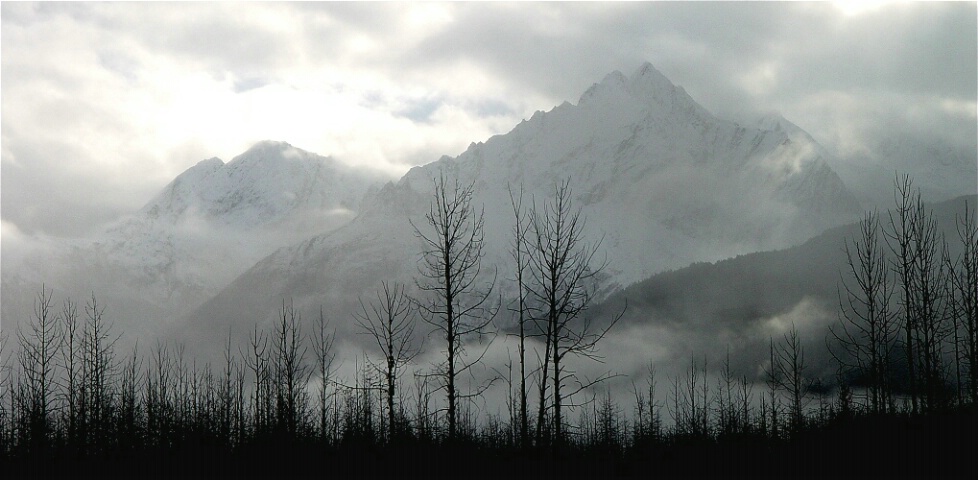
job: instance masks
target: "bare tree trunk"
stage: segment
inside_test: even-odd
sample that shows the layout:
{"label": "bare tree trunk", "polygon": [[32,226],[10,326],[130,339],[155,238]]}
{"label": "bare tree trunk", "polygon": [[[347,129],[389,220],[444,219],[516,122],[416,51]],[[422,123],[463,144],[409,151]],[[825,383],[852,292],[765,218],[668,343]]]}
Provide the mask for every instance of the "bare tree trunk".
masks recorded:
{"label": "bare tree trunk", "polygon": [[332,363],[334,358],[332,348],[335,334],[327,334],[327,323],[321,308],[316,334],[313,340],[313,348],[316,359],[316,368],[320,381],[318,392],[318,403],[319,431],[320,439],[325,442],[329,435],[329,385],[332,372]]}
{"label": "bare tree trunk", "polygon": [[916,220],[914,213],[910,176],[904,176],[895,182],[896,217],[891,211],[889,215],[889,224],[891,231],[885,233],[889,247],[895,258],[893,267],[901,282],[902,293],[904,346],[907,363],[912,413],[917,413],[919,392],[916,365],[918,359],[915,347],[915,331],[917,327],[917,316],[913,277],[914,255],[912,241]]}
{"label": "bare tree trunk", "polygon": [[387,421],[390,437],[396,435],[398,422],[395,409],[396,389],[402,368],[416,357],[420,350],[413,343],[415,323],[414,309],[410,300],[404,290],[404,286],[398,284],[390,285],[386,281],[382,283],[382,291],[378,291],[376,302],[367,306],[361,299],[357,322],[362,332],[367,334],[373,339],[384,358],[384,364],[376,364],[367,358],[373,369],[383,377],[387,410]]}
{"label": "bare tree trunk", "polygon": [[546,351],[544,356],[541,391],[541,414],[544,407],[547,364],[548,355],[553,366],[553,438],[555,449],[564,441],[563,408],[565,393],[561,390],[567,380],[562,363],[567,354],[597,359],[595,347],[622,315],[614,319],[603,329],[593,329],[590,320],[584,315],[595,295],[598,276],[607,263],[593,264],[599,243],[587,245],[584,238],[585,221],[580,210],[573,207],[570,180],[555,185],[553,198],[539,209],[535,206],[531,218],[531,234],[528,258],[531,278],[527,290],[537,304],[541,304],[546,322]]}
{"label": "bare tree trunk", "polygon": [[519,421],[519,443],[521,448],[525,448],[528,444],[528,416],[526,375],[525,341],[526,337],[525,324],[527,320],[526,289],[524,278],[524,273],[527,267],[526,252],[526,237],[527,219],[522,207],[522,197],[523,191],[521,186],[518,197],[514,195],[510,188],[509,193],[514,215],[514,237],[512,253],[516,266],[516,277],[518,292],[519,357],[520,368]]}
{"label": "bare tree trunk", "polygon": [[483,214],[471,206],[474,184],[460,185],[457,178],[451,187],[442,173],[434,182],[435,191],[424,229],[412,223],[416,235],[423,243],[422,261],[419,270],[418,288],[432,296],[427,302],[419,303],[419,310],[423,319],[435,329],[445,341],[445,365],[441,375],[447,398],[448,436],[450,442],[458,437],[458,406],[459,396],[457,378],[459,374],[470,369],[477,362],[460,362],[464,338],[484,334],[497,309],[488,304],[495,279],[481,289],[477,285],[480,275],[483,252]]}
{"label": "bare tree trunk", "polygon": [[312,373],[305,361],[305,353],[299,315],[291,304],[287,305],[283,302],[280,321],[277,325],[275,351],[274,382],[276,400],[277,428],[291,440],[296,439],[300,427],[305,419],[305,401],[304,386]]}
{"label": "bare tree trunk", "polygon": [[891,353],[897,334],[894,315],[889,308],[893,290],[884,253],[878,239],[879,219],[877,213],[871,212],[860,223],[860,238],[853,240],[851,245],[847,239],[845,246],[848,270],[854,283],[847,282],[845,276],[842,281],[846,297],[845,301],[840,297],[841,321],[837,328],[830,327],[830,332],[844,351],[839,355],[830,348],[832,354],[844,368],[857,369],[869,380],[869,408],[874,414],[887,412],[890,396],[890,375]]}
{"label": "bare tree trunk", "polygon": [[960,315],[962,352],[967,367],[968,395],[972,404],[978,404],[978,224],[975,219],[974,211],[969,209],[967,202],[963,216],[959,216],[956,229],[964,250],[953,268],[949,267],[953,294],[952,299]]}
{"label": "bare tree trunk", "polygon": [[18,330],[17,335],[20,342],[19,361],[25,390],[23,395],[24,413],[28,423],[26,433],[31,451],[47,448],[52,428],[50,414],[52,413],[55,376],[56,356],[63,340],[61,325],[51,310],[51,295],[43,285],[35,300],[33,315],[26,331]]}
{"label": "bare tree trunk", "polygon": [[816,383],[815,379],[809,378],[807,374],[808,366],[805,360],[804,351],[799,333],[793,324],[791,329],[783,335],[783,343],[775,344],[771,341],[771,364],[768,379],[769,385],[774,387],[771,392],[782,391],[786,393],[790,401],[790,412],[791,428],[794,434],[805,426],[805,415],[804,411],[808,398],[809,393]]}

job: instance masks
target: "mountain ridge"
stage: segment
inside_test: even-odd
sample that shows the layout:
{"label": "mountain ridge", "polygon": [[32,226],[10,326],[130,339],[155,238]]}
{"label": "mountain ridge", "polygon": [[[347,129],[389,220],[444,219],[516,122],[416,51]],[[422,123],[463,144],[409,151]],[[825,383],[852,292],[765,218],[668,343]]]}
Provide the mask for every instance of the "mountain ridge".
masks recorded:
{"label": "mountain ridge", "polygon": [[857,202],[823,158],[824,151],[809,137],[745,126],[714,117],[647,63],[631,77],[613,73],[587,91],[577,105],[565,102],[546,112],[537,112],[507,132],[473,144],[457,157],[444,156],[429,164],[411,168],[400,180],[388,182],[366,198],[360,215],[341,228],[280,249],[260,261],[186,319],[187,330],[203,329],[226,332],[227,325],[243,315],[256,321],[273,317],[282,298],[292,298],[300,308],[315,310],[325,304],[329,315],[347,318],[358,297],[369,293],[382,278],[410,284],[420,250],[411,225],[421,225],[431,199],[432,179],[443,172],[450,178],[474,182],[474,205],[485,209],[485,265],[498,267],[499,278],[505,277],[512,212],[506,187],[523,188],[527,197],[542,201],[549,196],[556,181],[570,177],[575,201],[588,219],[587,242],[602,241],[602,253],[610,260],[604,276],[606,293],[668,268],[677,268],[698,260],[716,260],[734,255],[795,244],[860,213]]}
{"label": "mountain ridge", "polygon": [[[596,305],[591,313],[596,318],[606,318],[620,310],[623,302],[630,306],[618,325],[625,329],[632,327],[667,332],[672,344],[661,346],[661,351],[674,352],[679,360],[694,352],[710,355],[710,364],[724,362],[724,353],[735,359],[734,370],[762,381],[762,372],[755,367],[764,364],[769,337],[777,340],[793,324],[802,334],[807,352],[815,352],[806,358],[817,377],[832,378],[836,365],[828,356],[825,346],[827,326],[839,321],[839,303],[843,301],[842,279],[855,286],[847,271],[844,245],[860,238],[859,223],[846,223],[826,230],[801,244],[782,249],[750,253],[714,262],[697,262],[682,268],[662,272],[623,288]],[[947,239],[950,258],[957,258],[962,249],[957,230],[959,216],[964,214],[966,203],[973,214],[978,196],[968,195],[941,202],[926,202],[926,210],[933,213],[941,233]],[[881,211],[882,227],[886,228],[886,213]]]}
{"label": "mountain ridge", "polygon": [[323,210],[342,209],[356,211],[365,191],[363,178],[381,178],[380,174],[357,168],[347,166],[329,157],[325,157],[296,148],[285,142],[261,141],[227,163],[215,158],[202,161],[179,175],[137,213],[156,218],[169,215],[172,221],[178,221],[180,216],[189,209],[208,216],[210,220],[225,222],[240,228],[254,228],[292,214],[294,210]]}

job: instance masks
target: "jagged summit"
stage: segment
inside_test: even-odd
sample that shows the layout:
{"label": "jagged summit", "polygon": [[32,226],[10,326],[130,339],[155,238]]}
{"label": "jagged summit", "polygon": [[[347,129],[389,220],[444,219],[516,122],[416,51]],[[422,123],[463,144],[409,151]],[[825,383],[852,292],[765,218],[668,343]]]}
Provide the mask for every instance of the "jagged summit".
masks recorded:
{"label": "jagged summit", "polygon": [[660,103],[671,100],[677,96],[681,97],[685,96],[685,90],[675,85],[650,63],[646,62],[631,75],[627,77],[621,72],[616,70],[606,75],[602,81],[591,86],[581,97],[578,103],[580,105],[606,101],[614,97],[621,97],[633,100],[639,100],[645,103]]}
{"label": "jagged summit", "polygon": [[634,81],[641,78],[647,79],[647,81],[665,85],[673,85],[673,83],[667,78],[649,62],[645,61],[642,65],[638,67],[630,78]]}
{"label": "jagged summit", "polygon": [[[625,124],[633,124],[642,118],[653,117],[663,117],[674,123],[702,123],[713,116],[699,104],[681,87],[674,84],[666,77],[649,63],[645,63],[628,78],[618,70],[607,75],[601,82],[593,85],[580,97],[577,107],[589,110],[592,115],[602,117],[607,121]],[[563,105],[556,110],[564,109]]]}
{"label": "jagged summit", "polygon": [[636,94],[643,94],[654,98],[663,97],[668,95],[685,94],[685,90],[674,84],[659,71],[650,63],[646,62],[635,71],[629,78],[629,82],[632,92]]}

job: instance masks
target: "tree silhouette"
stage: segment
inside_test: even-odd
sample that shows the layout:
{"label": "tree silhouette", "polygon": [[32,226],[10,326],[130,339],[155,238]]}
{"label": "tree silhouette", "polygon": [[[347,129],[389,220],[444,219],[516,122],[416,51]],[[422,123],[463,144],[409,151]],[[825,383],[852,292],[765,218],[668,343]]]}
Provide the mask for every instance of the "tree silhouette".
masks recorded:
{"label": "tree silhouette", "polygon": [[335,337],[335,333],[327,333],[327,322],[321,308],[313,343],[313,349],[315,357],[315,368],[319,378],[319,387],[317,392],[318,410],[318,426],[321,441],[327,439],[330,429],[331,418],[330,413],[330,392],[329,387],[332,380],[334,356],[332,350]]}
{"label": "tree silhouette", "polygon": [[291,303],[287,305],[283,302],[280,319],[276,326],[273,355],[273,375],[272,382],[275,396],[276,428],[289,439],[295,439],[305,419],[307,405],[305,387],[312,373],[305,361],[304,337],[301,332],[300,316]]}
{"label": "tree silhouette", "polygon": [[17,333],[21,348],[18,355],[20,370],[24,379],[19,396],[20,409],[23,413],[27,423],[21,431],[33,450],[47,447],[51,431],[51,417],[54,401],[54,395],[56,356],[60,348],[63,337],[60,323],[51,309],[51,293],[43,286],[34,301],[33,315],[25,330],[18,329]]}
{"label": "tree silhouette", "polygon": [[509,188],[510,199],[514,214],[513,239],[511,253],[515,266],[517,289],[517,303],[516,312],[518,316],[519,338],[519,359],[520,371],[519,394],[519,444],[522,448],[529,444],[528,400],[526,377],[526,341],[527,335],[526,324],[532,314],[527,303],[527,288],[526,288],[529,248],[527,244],[527,231],[530,226],[530,218],[523,209],[523,192],[522,185],[517,195]]}
{"label": "tree silhouette", "polygon": [[809,367],[805,359],[805,354],[797,328],[792,324],[791,328],[783,334],[783,341],[776,344],[771,340],[771,362],[766,373],[773,391],[783,391],[788,397],[789,402],[790,426],[794,433],[804,428],[805,408],[809,401],[809,394],[818,381],[808,376]]}
{"label": "tree silhouette", "polygon": [[395,401],[397,397],[396,389],[399,384],[400,375],[407,364],[414,360],[420,351],[413,343],[415,325],[414,310],[411,299],[405,293],[404,286],[396,283],[392,285],[384,280],[381,290],[378,290],[376,301],[366,305],[360,299],[360,309],[356,317],[362,332],[372,338],[384,359],[382,364],[372,362],[368,357],[367,361],[383,379],[387,409],[387,421],[390,437],[394,437],[403,429],[399,427],[400,422],[396,417]]}
{"label": "tree silhouette", "polygon": [[[603,328],[596,328],[585,313],[594,299],[600,273],[607,263],[596,263],[595,258],[600,243],[587,244],[584,237],[585,220],[580,209],[573,206],[570,179],[555,184],[553,197],[539,208],[535,207],[528,237],[530,278],[527,288],[530,296],[540,307],[539,320],[545,324],[540,330],[545,332],[545,350],[542,368],[541,404],[545,398],[548,362],[553,367],[552,388],[553,431],[556,445],[563,441],[564,431],[562,410],[567,392],[563,388],[566,382],[575,378],[565,370],[563,362],[569,354],[597,359],[596,346],[624,312],[611,321]],[[543,409],[541,405],[538,432],[543,421]],[[579,382],[579,390],[587,386]]]}
{"label": "tree silhouette", "polygon": [[120,335],[112,331],[112,323],[104,317],[105,307],[100,304],[93,292],[91,299],[86,304],[86,318],[83,331],[82,366],[83,373],[82,394],[81,423],[84,429],[83,443],[97,447],[103,445],[110,432],[107,428],[115,399],[112,387],[117,371],[114,347]]}
{"label": "tree silhouette", "polygon": [[887,411],[891,398],[890,372],[891,354],[898,333],[895,316],[889,305],[893,294],[893,285],[889,275],[890,271],[882,246],[879,242],[879,215],[869,211],[859,223],[860,238],[851,241],[847,239],[845,245],[849,277],[843,277],[842,284],[845,291],[845,301],[840,297],[840,325],[829,327],[832,336],[842,348],[842,352],[837,353],[830,348],[830,352],[844,367],[857,369],[867,383],[870,409],[874,414]]}
{"label": "tree silhouette", "polygon": [[447,396],[448,439],[454,441],[458,433],[458,401],[460,397],[457,382],[458,375],[469,370],[481,359],[482,355],[473,361],[462,361],[465,337],[484,335],[498,308],[490,305],[489,301],[496,277],[483,286],[479,285],[483,253],[484,237],[483,212],[472,207],[474,183],[463,185],[456,179],[450,184],[442,171],[434,181],[434,196],[423,227],[412,223],[416,236],[422,241],[423,247],[417,286],[430,297],[417,303],[421,316],[445,342],[445,362],[440,368],[439,376]]}
{"label": "tree silhouette", "polygon": [[974,212],[966,201],[964,213],[957,217],[956,231],[963,248],[958,259],[951,259],[946,249],[944,255],[950,280],[948,296],[954,322],[956,361],[959,373],[958,378],[959,389],[963,382],[960,373],[960,366],[963,362],[967,367],[967,383],[969,400],[973,404],[978,404],[978,223],[976,223]]}
{"label": "tree silhouette", "polygon": [[909,371],[912,408],[915,413],[920,406],[927,410],[938,408],[946,401],[946,383],[944,359],[944,344],[952,332],[946,321],[948,272],[945,263],[940,256],[944,242],[932,211],[924,205],[919,189],[914,190],[909,176],[904,176],[895,182],[896,210],[890,214],[889,231],[884,231],[893,257],[893,268],[899,279],[902,292],[904,343]]}

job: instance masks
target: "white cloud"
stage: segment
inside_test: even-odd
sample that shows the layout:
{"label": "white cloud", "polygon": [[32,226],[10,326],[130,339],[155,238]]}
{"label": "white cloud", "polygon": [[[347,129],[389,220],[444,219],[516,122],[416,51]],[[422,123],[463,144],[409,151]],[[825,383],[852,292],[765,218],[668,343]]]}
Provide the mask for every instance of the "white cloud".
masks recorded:
{"label": "white cloud", "polygon": [[931,5],[883,5],[851,15],[831,4],[496,4],[416,3],[379,4],[191,3],[53,3],[25,4],[4,2],[2,10],[3,219],[24,228],[71,236],[141,205],[174,176],[205,157],[229,159],[260,139],[276,139],[353,164],[371,165],[396,174],[512,128],[522,119],[577,96],[613,69],[629,72],[647,59],[709,109],[722,114],[778,110],[836,152],[871,151],[885,132],[868,128],[886,117],[909,118],[932,138],[967,146],[975,134],[975,4]]}

